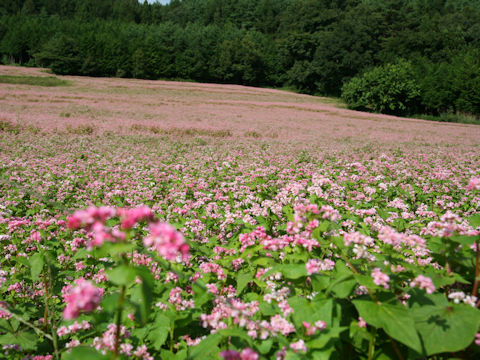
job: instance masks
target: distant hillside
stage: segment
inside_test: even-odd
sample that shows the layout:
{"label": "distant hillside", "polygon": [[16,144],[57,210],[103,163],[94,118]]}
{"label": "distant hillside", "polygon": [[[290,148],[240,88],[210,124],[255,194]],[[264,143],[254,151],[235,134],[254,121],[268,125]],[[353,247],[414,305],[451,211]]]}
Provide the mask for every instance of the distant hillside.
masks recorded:
{"label": "distant hillside", "polygon": [[[3,0],[0,5],[0,57],[4,64],[38,65],[50,67],[55,73],[96,76],[111,76],[153,79],[188,79],[197,81],[280,87],[288,87],[304,93],[342,96],[342,87],[352,79],[374,69],[393,69],[387,64],[408,63],[408,78],[389,77],[393,83],[413,81],[414,96],[400,106],[390,106],[399,99],[382,99],[382,89],[378,99],[366,99],[361,106],[371,110],[379,110],[371,102],[387,102],[390,107],[379,107],[380,111],[404,115],[416,113],[459,113],[480,114],[480,0],[242,0],[174,0],[168,5],[140,3],[135,0]],[[357,98],[366,95],[362,91]]]}

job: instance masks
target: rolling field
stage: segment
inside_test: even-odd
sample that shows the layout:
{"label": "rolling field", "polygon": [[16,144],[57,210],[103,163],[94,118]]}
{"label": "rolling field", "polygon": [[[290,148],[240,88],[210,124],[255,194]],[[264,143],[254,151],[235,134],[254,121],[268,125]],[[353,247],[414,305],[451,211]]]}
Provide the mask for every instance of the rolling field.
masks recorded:
{"label": "rolling field", "polygon": [[480,265],[480,126],[443,123],[351,111],[329,99],[245,86],[64,76],[61,81],[34,78],[53,76],[40,69],[0,66],[0,331],[1,359],[217,359],[412,359],[432,357],[472,359],[480,356],[480,304],[478,292]]}

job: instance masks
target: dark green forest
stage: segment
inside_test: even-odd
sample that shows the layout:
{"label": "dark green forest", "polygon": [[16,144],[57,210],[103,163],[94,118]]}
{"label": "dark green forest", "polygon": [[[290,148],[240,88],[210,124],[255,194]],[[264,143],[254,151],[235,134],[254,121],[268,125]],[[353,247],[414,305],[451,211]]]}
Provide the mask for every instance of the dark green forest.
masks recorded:
{"label": "dark green forest", "polygon": [[176,79],[273,87],[286,87],[303,93],[341,97],[353,108],[401,115],[422,114],[440,115],[449,114],[480,115],[480,0],[174,0],[168,5],[140,3],[135,0],[1,0],[0,5],[0,58],[2,63],[50,67],[54,73],[94,76],[110,76],[152,79]]}

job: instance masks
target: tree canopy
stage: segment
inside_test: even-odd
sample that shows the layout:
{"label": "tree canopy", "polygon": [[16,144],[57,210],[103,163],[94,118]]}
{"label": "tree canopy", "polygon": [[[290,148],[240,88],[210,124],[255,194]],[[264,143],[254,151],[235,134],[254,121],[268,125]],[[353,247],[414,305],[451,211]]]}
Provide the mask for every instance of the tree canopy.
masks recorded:
{"label": "tree canopy", "polygon": [[95,76],[116,76],[154,79],[165,78],[265,86],[288,86],[304,93],[340,96],[348,83],[372,74],[385,75],[385,70],[407,61],[419,92],[402,113],[422,112],[436,114],[447,111],[480,114],[480,58],[480,0],[195,0],[173,0],[167,5],[129,0],[5,0],[0,3],[0,59],[5,63],[48,66],[56,73]]}

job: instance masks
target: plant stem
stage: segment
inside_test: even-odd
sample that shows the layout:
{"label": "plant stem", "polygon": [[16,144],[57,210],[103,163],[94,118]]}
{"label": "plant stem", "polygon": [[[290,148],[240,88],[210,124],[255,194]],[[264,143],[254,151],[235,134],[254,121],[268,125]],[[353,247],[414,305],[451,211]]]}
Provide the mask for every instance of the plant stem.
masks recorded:
{"label": "plant stem", "polygon": [[58,339],[56,330],[52,325],[51,329],[53,346],[54,346],[54,350],[55,358],[58,360],[60,360],[60,356],[58,350]]}
{"label": "plant stem", "polygon": [[[48,286],[51,286],[53,277],[52,270],[49,260],[48,256],[45,257],[48,271],[48,278],[47,277],[47,273],[45,273],[45,312],[48,316],[49,309],[48,307],[49,297]],[[55,312],[51,316],[51,326],[52,342],[54,349],[54,353],[57,360],[61,360],[60,359],[58,348],[58,342],[57,331],[55,323]],[[48,327],[47,317],[45,317],[45,322]],[[46,331],[48,328],[46,326]],[[48,279],[48,283],[47,282]]]}
{"label": "plant stem", "polygon": [[52,337],[41,329],[30,323],[22,318],[18,315],[7,310],[6,308],[2,307],[2,311],[5,312],[13,317],[23,324],[35,330],[40,333],[45,337],[50,340],[53,341]]}
{"label": "plant stem", "polygon": [[44,280],[44,299],[45,303],[44,316],[44,331],[47,332],[48,332],[48,310],[48,288],[46,275],[45,273]]}
{"label": "plant stem", "polygon": [[172,325],[170,331],[170,351],[173,352],[174,338],[174,331],[175,323],[173,320]]}
{"label": "plant stem", "polygon": [[114,353],[114,359],[117,359],[119,353],[120,339],[121,321],[123,309],[123,302],[124,304],[126,286],[124,284],[121,288],[120,297],[117,305],[117,309],[116,330],[115,338]]}
{"label": "plant stem", "polygon": [[476,296],[478,292],[478,288],[480,271],[480,254],[479,249],[480,243],[479,239],[477,239],[475,245],[476,243],[476,256],[475,273],[475,277],[474,284],[472,292],[472,296]]}
{"label": "plant stem", "polygon": [[374,353],[375,347],[375,342],[376,328],[372,326],[370,333],[370,337],[368,353],[368,360],[373,360]]}
{"label": "plant stem", "polygon": [[400,360],[404,360],[404,359],[400,350],[397,344],[393,338],[389,336],[391,341],[391,343],[397,356],[399,359]]}

